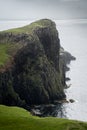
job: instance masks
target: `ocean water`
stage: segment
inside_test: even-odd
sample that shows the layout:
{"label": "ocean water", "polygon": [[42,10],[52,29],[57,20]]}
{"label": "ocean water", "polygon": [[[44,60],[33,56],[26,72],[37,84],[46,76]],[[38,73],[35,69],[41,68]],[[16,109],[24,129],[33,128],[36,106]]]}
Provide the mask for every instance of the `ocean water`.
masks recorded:
{"label": "ocean water", "polygon": [[[66,96],[67,94],[67,99],[73,99],[76,101],[73,103],[67,103],[60,105],[55,106],[54,108],[50,109],[50,111],[45,114],[63,118],[76,119],[76,120],[87,121],[87,20],[82,19],[80,20],[53,20],[57,23],[56,24],[58,30],[61,43],[65,50],[69,51],[72,55],[76,57],[76,61],[72,61],[69,66],[70,67],[70,71],[66,73],[67,76],[71,78],[71,80],[66,84],[71,84],[71,87],[65,90]],[[32,21],[0,21],[0,31],[5,30],[12,28],[20,27],[31,23]]]}
{"label": "ocean water", "polygon": [[70,77],[71,79],[72,80],[67,83],[72,85],[71,86],[70,88],[66,90],[67,98],[70,99],[70,98],[75,100],[75,102],[74,103],[64,104],[64,112],[67,118],[72,119],[80,120],[85,121],[87,121],[87,22],[85,19],[85,22],[78,23],[67,23],[60,26],[58,24],[57,27],[59,31],[61,41],[61,45],[67,50],[74,56],[76,57],[76,61],[72,61],[70,65],[69,65],[71,69],[66,75]]}

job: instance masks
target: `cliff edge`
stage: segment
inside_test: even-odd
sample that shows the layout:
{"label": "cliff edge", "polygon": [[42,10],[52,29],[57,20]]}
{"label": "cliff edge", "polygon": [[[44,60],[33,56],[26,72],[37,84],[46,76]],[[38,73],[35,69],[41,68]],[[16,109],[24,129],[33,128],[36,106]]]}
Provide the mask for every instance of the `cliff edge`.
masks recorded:
{"label": "cliff edge", "polygon": [[6,31],[0,32],[0,104],[11,105],[15,105],[25,107],[34,104],[44,104],[52,102],[55,100],[60,100],[65,98],[66,96],[64,92],[64,88],[66,84],[65,81],[65,70],[66,62],[63,61],[63,55],[61,59],[60,50],[60,41],[56,27],[55,23],[52,21],[47,19],[43,19],[30,24],[30,25],[15,29],[8,30]]}

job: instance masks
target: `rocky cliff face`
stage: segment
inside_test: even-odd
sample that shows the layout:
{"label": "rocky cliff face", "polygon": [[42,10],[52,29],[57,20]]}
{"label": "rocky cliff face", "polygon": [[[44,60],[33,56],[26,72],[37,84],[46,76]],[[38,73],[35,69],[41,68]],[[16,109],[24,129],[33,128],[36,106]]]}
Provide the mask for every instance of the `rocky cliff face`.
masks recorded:
{"label": "rocky cliff face", "polygon": [[[64,58],[60,56],[60,41],[58,36],[58,32],[57,32],[55,23],[50,20],[45,19],[43,20],[37,21],[27,26],[21,28],[9,30],[8,31],[0,32],[0,46],[5,48],[4,52],[2,53],[5,53],[3,57],[6,59],[3,61],[1,57],[1,60],[3,64],[0,65],[0,103],[2,104],[11,105],[15,105],[25,107],[32,104],[43,104],[53,102],[54,100],[58,100],[63,99],[66,97],[64,93],[65,79],[65,68],[66,64],[67,63],[63,62]],[[6,54],[7,58],[5,58]]]}

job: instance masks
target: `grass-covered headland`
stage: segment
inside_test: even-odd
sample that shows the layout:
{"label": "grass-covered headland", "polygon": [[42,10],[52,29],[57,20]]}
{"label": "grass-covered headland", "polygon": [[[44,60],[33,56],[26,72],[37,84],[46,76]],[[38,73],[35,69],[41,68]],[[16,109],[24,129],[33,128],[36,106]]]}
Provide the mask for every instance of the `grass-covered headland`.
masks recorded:
{"label": "grass-covered headland", "polygon": [[0,130],[87,130],[87,123],[85,123],[77,121],[70,120],[64,119],[52,118],[54,117],[41,118],[33,116],[27,111],[21,108],[15,107],[9,107],[1,105],[0,106]]}
{"label": "grass-covered headland", "polygon": [[64,87],[66,86],[65,81],[65,68],[66,64],[64,63],[62,59],[63,56],[60,57],[60,41],[56,27],[56,24],[52,21],[48,19],[44,19],[34,22],[29,25],[22,27],[14,29],[3,31],[0,32],[0,104],[23,107],[23,108],[27,108],[27,106],[34,104],[46,104],[54,101],[55,100],[61,100],[66,98],[66,96],[64,92]]}

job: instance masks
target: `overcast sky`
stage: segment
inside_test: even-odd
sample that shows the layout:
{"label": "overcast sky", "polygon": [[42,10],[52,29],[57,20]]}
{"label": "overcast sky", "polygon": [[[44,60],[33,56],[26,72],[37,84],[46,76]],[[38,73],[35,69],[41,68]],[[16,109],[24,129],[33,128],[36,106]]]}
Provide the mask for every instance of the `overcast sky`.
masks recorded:
{"label": "overcast sky", "polygon": [[76,19],[80,18],[80,19],[84,18],[83,19],[87,18],[87,0],[0,0],[0,20],[9,20],[7,19],[13,20],[11,19],[16,20],[27,20],[35,18],[45,18],[62,19],[74,19],[72,18]]}

